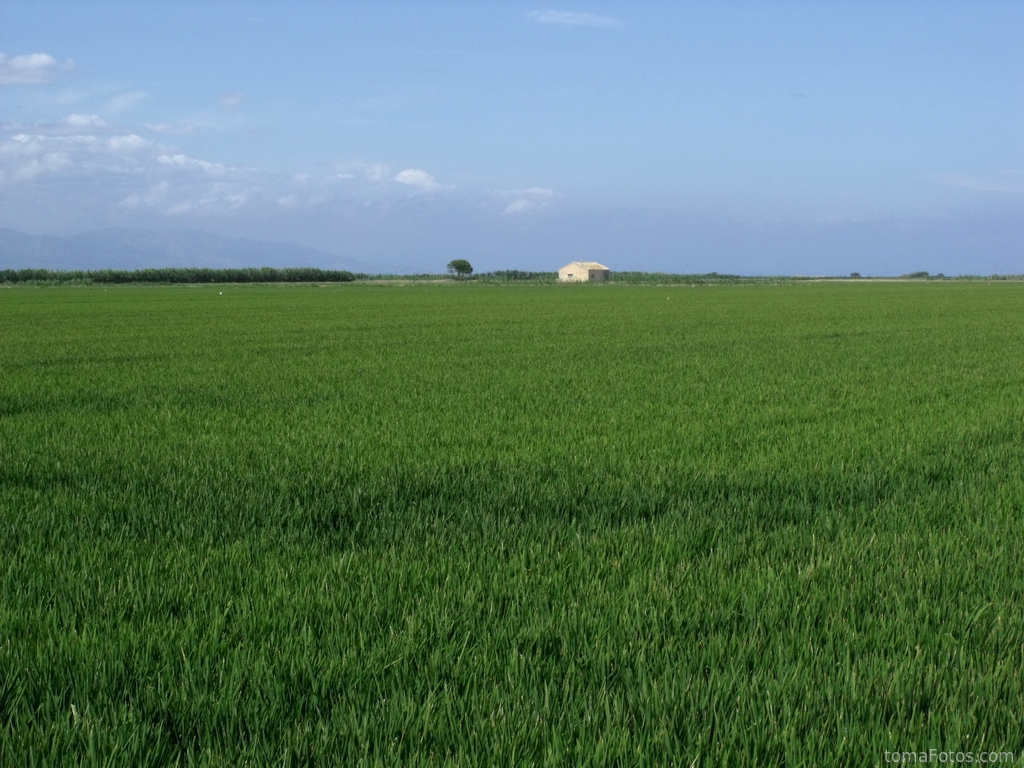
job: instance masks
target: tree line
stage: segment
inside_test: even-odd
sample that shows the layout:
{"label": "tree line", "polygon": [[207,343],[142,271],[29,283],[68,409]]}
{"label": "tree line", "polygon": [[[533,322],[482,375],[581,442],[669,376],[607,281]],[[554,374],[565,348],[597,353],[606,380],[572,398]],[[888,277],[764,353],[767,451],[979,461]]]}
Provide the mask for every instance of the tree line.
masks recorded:
{"label": "tree line", "polygon": [[103,284],[150,283],[189,283],[193,284],[214,283],[331,282],[352,282],[357,277],[347,270],[323,270],[311,267],[281,268],[264,267],[260,268],[215,269],[209,268],[162,268],[135,270],[58,270],[40,269],[0,270],[0,282],[8,283],[31,282],[49,282],[60,283],[71,282]]}

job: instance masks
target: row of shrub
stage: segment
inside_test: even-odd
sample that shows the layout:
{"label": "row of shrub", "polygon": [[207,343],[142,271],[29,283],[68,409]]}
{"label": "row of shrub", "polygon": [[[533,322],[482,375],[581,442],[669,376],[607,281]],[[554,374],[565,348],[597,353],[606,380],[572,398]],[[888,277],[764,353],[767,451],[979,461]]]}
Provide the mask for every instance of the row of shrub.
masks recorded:
{"label": "row of shrub", "polygon": [[492,279],[500,281],[549,281],[557,279],[558,272],[537,272],[512,269],[510,270],[498,270],[487,273],[484,273],[480,276],[485,279]]}
{"label": "row of shrub", "polygon": [[[192,268],[168,268],[133,270],[88,270],[8,269],[0,270],[0,283],[40,283],[73,285],[147,283],[178,283],[195,284],[218,283],[250,283],[351,282],[355,280],[433,280],[451,276],[427,273],[414,275],[354,273],[344,270],[323,270],[311,267],[283,268],[262,267],[230,269]],[[650,284],[686,284],[717,282],[753,282],[779,279],[750,277],[712,272],[705,274],[680,274],[616,271],[612,273],[612,280],[619,283]],[[497,282],[552,282],[557,280],[557,272],[538,272],[510,269],[472,275],[467,279]],[[900,275],[905,279],[949,279],[942,274],[932,275],[923,271]],[[1022,275],[993,275],[989,277],[962,276],[958,279],[1020,279]],[[859,278],[860,273],[852,273],[850,277]]]}
{"label": "row of shrub", "polygon": [[743,277],[739,275],[721,274],[714,272],[703,274],[679,274],[655,272],[627,271],[612,271],[611,280],[618,283],[643,284],[690,284],[745,281],[744,282],[756,281],[760,278]]}
{"label": "row of shrub", "polygon": [[137,283],[260,283],[283,282],[350,282],[356,279],[354,274],[345,270],[323,270],[311,267],[283,268],[264,267],[260,268],[222,269],[200,268],[166,268],[135,270],[54,270],[42,269],[0,270],[0,282],[9,283],[33,282],[114,284]]}
{"label": "row of shrub", "polygon": [[441,279],[454,279],[499,282],[528,281],[552,281],[557,280],[557,272],[539,272],[514,269],[510,269],[460,276],[444,273],[417,273],[413,274],[375,273],[356,273],[355,278],[359,280],[392,281],[435,281]]}

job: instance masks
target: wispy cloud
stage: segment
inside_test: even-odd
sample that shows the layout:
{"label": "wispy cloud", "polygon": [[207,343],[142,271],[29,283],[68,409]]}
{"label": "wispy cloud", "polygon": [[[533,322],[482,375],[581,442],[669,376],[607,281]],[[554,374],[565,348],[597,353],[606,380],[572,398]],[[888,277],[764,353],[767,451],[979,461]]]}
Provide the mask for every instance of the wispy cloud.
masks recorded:
{"label": "wispy cloud", "polygon": [[498,193],[501,197],[510,200],[501,213],[506,216],[520,214],[548,207],[557,195],[553,190],[539,187],[531,187],[523,190],[511,190]]}
{"label": "wispy cloud", "polygon": [[107,123],[97,115],[77,114],[70,114],[61,122],[70,129],[79,130],[86,128],[103,128],[107,127]]}
{"label": "wispy cloud", "polygon": [[8,199],[44,201],[55,208],[89,210],[91,220],[152,221],[152,217],[186,219],[242,215],[257,216],[290,216],[329,211],[363,215],[368,210],[386,211],[394,201],[407,198],[410,191],[429,196],[446,189],[427,171],[414,167],[397,172],[385,163],[355,160],[324,168],[322,173],[281,173],[228,165],[188,154],[184,147],[175,147],[153,132],[105,120],[96,114],[74,113],[56,121],[31,123],[0,120],[0,187]]}
{"label": "wispy cloud", "polygon": [[168,180],[162,180],[151,186],[146,192],[133,193],[122,200],[119,205],[120,208],[132,210],[144,207],[152,207],[160,204],[166,199],[170,186]]}
{"label": "wispy cloud", "polygon": [[63,185],[72,177],[93,179],[95,191],[110,188],[137,187],[123,202],[125,208],[155,207],[167,195],[167,187],[159,184],[167,179],[205,189],[226,179],[238,183],[252,175],[243,169],[234,169],[221,164],[194,158],[166,147],[122,126],[112,125],[96,115],[72,114],[59,121],[33,124],[0,123],[0,175],[11,183],[52,181]]}
{"label": "wispy cloud", "polygon": [[[42,174],[56,174],[71,168],[73,163],[69,152],[58,149],[54,151],[31,153],[31,147],[20,160],[22,161],[12,168],[11,177],[21,181],[29,181]],[[4,175],[8,175],[5,168]]]}
{"label": "wispy cloud", "polygon": [[113,154],[120,155],[138,152],[152,148],[153,144],[146,140],[136,134],[128,134],[126,135],[118,135],[110,137],[107,141],[107,145]]}
{"label": "wispy cloud", "polygon": [[427,192],[431,192],[440,189],[440,185],[436,181],[430,174],[423,170],[410,168],[400,172],[394,177],[394,181],[402,184],[416,187]]}
{"label": "wispy cloud", "polygon": [[64,66],[60,65],[54,57],[46,53],[35,53],[8,57],[0,52],[0,86],[19,84],[37,85],[51,82],[61,69],[70,69],[74,64],[69,60]]}
{"label": "wispy cloud", "polygon": [[530,18],[539,23],[578,27],[591,27],[611,29],[620,29],[625,25],[619,20],[611,17],[579,12],[550,10],[534,11],[529,14]]}
{"label": "wispy cloud", "polygon": [[164,213],[169,216],[179,216],[191,213],[202,215],[219,214],[240,210],[249,204],[253,195],[261,190],[257,187],[247,189],[227,184],[217,184],[211,186],[196,198],[183,200],[167,208]]}
{"label": "wispy cloud", "polygon": [[156,159],[159,164],[176,168],[197,171],[219,175],[224,174],[228,169],[224,165],[204,160],[195,159],[181,153],[175,154],[161,154],[157,155]]}
{"label": "wispy cloud", "polygon": [[240,128],[245,125],[245,118],[228,108],[216,110],[212,109],[189,115],[167,122],[153,122],[144,124],[145,129],[153,133],[172,135],[187,135],[202,132],[229,132]]}
{"label": "wispy cloud", "polygon": [[148,98],[150,94],[140,91],[135,91],[116,95],[109,99],[106,106],[107,112],[119,113],[127,110]]}
{"label": "wispy cloud", "polygon": [[186,135],[194,133],[199,130],[199,126],[192,123],[184,122],[176,122],[172,123],[147,123],[143,126],[149,131],[160,134],[179,135]]}
{"label": "wispy cloud", "polygon": [[946,185],[959,187],[975,191],[1020,194],[1024,194],[1024,171],[1009,169],[992,173],[972,175],[948,174],[934,176],[935,181]]}
{"label": "wispy cloud", "polygon": [[239,93],[228,93],[223,95],[218,99],[218,103],[223,109],[232,110],[237,108],[243,103],[243,96]]}
{"label": "wispy cloud", "polygon": [[362,178],[371,182],[383,182],[390,178],[390,167],[382,163],[372,163],[359,160],[336,163],[337,178],[348,179]]}

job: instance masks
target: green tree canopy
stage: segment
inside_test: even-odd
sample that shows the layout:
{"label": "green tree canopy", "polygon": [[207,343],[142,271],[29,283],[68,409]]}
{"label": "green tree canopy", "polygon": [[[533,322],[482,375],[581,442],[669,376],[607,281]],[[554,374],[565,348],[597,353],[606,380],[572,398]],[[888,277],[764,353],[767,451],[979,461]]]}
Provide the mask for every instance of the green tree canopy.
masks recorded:
{"label": "green tree canopy", "polygon": [[461,276],[469,275],[474,271],[469,261],[462,259],[455,259],[447,264],[447,268],[448,272],[458,277]]}

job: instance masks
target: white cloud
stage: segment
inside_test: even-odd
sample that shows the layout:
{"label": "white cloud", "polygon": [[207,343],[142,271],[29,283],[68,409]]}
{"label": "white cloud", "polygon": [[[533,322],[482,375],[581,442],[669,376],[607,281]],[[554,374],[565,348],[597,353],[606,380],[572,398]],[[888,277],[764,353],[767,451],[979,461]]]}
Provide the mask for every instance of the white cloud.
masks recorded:
{"label": "white cloud", "polygon": [[1010,169],[987,174],[971,175],[948,174],[935,176],[934,180],[940,183],[963,188],[975,191],[1020,194],[1024,193],[1024,171]]}
{"label": "white cloud", "polygon": [[524,199],[520,199],[514,201],[506,206],[506,207],[503,211],[503,215],[510,215],[522,212],[530,209],[533,205],[531,201]]}
{"label": "white cloud", "polygon": [[440,186],[430,174],[422,170],[409,168],[400,172],[394,177],[394,181],[403,184],[417,187],[428,192],[439,190]]}
{"label": "white cloud", "polygon": [[59,121],[26,125],[10,122],[0,123],[0,171],[8,180],[27,181],[41,176],[72,173],[99,176],[113,174],[117,176],[132,175],[155,177],[154,181],[170,173],[222,177],[234,170],[221,164],[195,158],[173,151],[136,133],[109,124],[96,115],[72,114]]}
{"label": "white cloud", "polygon": [[387,177],[390,171],[389,166],[381,163],[370,164],[365,172],[367,180],[375,182],[384,181]]}
{"label": "white cloud", "polygon": [[[211,215],[229,213],[245,207],[261,191],[259,187],[247,186],[243,183],[219,183],[205,186],[185,185],[173,186],[165,179],[153,185],[145,192],[135,193],[125,197],[116,207],[125,210],[153,209],[166,216],[180,216],[191,213],[199,215]],[[289,202],[282,199],[276,202],[283,207],[289,207]]]}
{"label": "white cloud", "polygon": [[[35,53],[9,57],[0,52],[0,85],[29,84],[45,84],[52,81],[61,67],[54,57],[45,53]],[[70,68],[73,63],[69,60],[63,68]]]}
{"label": "white cloud", "polygon": [[615,18],[579,12],[545,10],[543,11],[534,11],[529,14],[532,19],[538,23],[568,26],[581,26],[611,29],[619,29],[623,28],[623,23]]}
{"label": "white cloud", "polygon": [[116,221],[135,220],[152,221],[153,216],[182,218],[231,216],[243,210],[254,216],[292,216],[294,211],[332,210],[360,216],[369,210],[386,210],[394,201],[407,197],[409,193],[429,194],[445,190],[431,174],[414,166],[397,173],[385,163],[361,161],[345,163],[318,173],[279,173],[231,166],[197,157],[142,130],[103,120],[99,115],[77,113],[46,123],[0,122],[0,180],[6,200],[18,199],[27,207],[30,201],[64,211],[91,211],[90,218],[98,221],[108,215]]}
{"label": "white cloud", "polygon": [[73,163],[67,152],[48,152],[39,156],[31,159],[17,168],[14,172],[14,178],[22,180],[30,180],[43,173],[58,173],[71,167]]}
{"label": "white cloud", "polygon": [[188,201],[184,201],[168,207],[165,212],[168,215],[173,216],[177,216],[185,214],[191,211],[196,207],[195,203]]}
{"label": "white cloud", "polygon": [[245,120],[239,115],[230,115],[227,110],[207,110],[202,112],[185,116],[180,119],[168,122],[161,122],[145,123],[143,127],[154,133],[170,135],[189,135],[202,131],[225,132],[234,131],[245,125]]}
{"label": "white cloud", "polygon": [[63,124],[73,129],[92,128],[102,128],[107,126],[106,122],[96,115],[72,114],[63,119]]}
{"label": "white cloud", "polygon": [[370,163],[359,160],[336,163],[337,178],[349,179],[362,177],[371,182],[382,182],[390,178],[390,167],[382,163]]}
{"label": "white cloud", "polygon": [[178,216],[189,213],[195,213],[201,215],[222,214],[239,210],[247,205],[250,201],[251,196],[260,190],[253,188],[243,188],[227,184],[216,184],[209,187],[196,196],[178,202],[163,210],[164,214],[170,216]]}
{"label": "white cloud", "polygon": [[222,207],[228,210],[237,210],[248,204],[250,195],[257,190],[236,190],[234,191],[217,191],[208,194],[200,199],[200,204],[208,206],[213,208]]}
{"label": "white cloud", "polygon": [[502,215],[514,215],[548,207],[557,195],[553,190],[540,187],[531,187],[526,189],[506,191],[499,193],[500,196],[511,200],[502,211]]}
{"label": "white cloud", "polygon": [[73,114],[59,121],[27,125],[0,121],[0,179],[6,196],[19,196],[18,187],[26,189],[30,199],[48,199],[54,207],[91,208],[95,215],[132,215],[196,216],[227,215],[251,205],[287,207],[289,200],[277,200],[286,194],[287,177],[231,167],[193,157],[106,122],[96,115]]}
{"label": "white cloud", "polygon": [[97,115],[89,114],[70,114],[62,119],[48,122],[26,123],[11,121],[0,121],[0,141],[4,141],[6,136],[12,138],[16,135],[35,137],[40,140],[63,137],[69,138],[102,133],[107,134],[117,133],[118,129],[105,121]]}
{"label": "white cloud", "polygon": [[224,173],[227,170],[225,165],[208,161],[191,158],[184,154],[178,153],[176,154],[161,154],[156,157],[157,162],[163,165],[192,170],[199,170],[205,172],[219,175]]}
{"label": "white cloud", "polygon": [[135,193],[125,198],[119,205],[120,208],[137,209],[146,206],[154,206],[159,204],[166,198],[170,186],[168,180],[163,180],[151,186],[147,192],[143,193]]}
{"label": "white cloud", "polygon": [[70,142],[66,139],[55,139],[35,134],[18,133],[0,143],[0,170],[15,180],[26,181],[34,179],[42,174],[52,174],[67,170],[73,166],[74,162],[71,157],[71,151],[78,145],[86,145],[87,141]]}
{"label": "white cloud", "polygon": [[243,103],[243,96],[239,93],[229,93],[223,95],[218,99],[218,103],[222,108],[230,110],[238,108]]}
{"label": "white cloud", "polygon": [[107,144],[113,153],[118,154],[137,152],[152,146],[152,143],[135,134],[129,134],[127,135],[115,136],[108,139]]}

